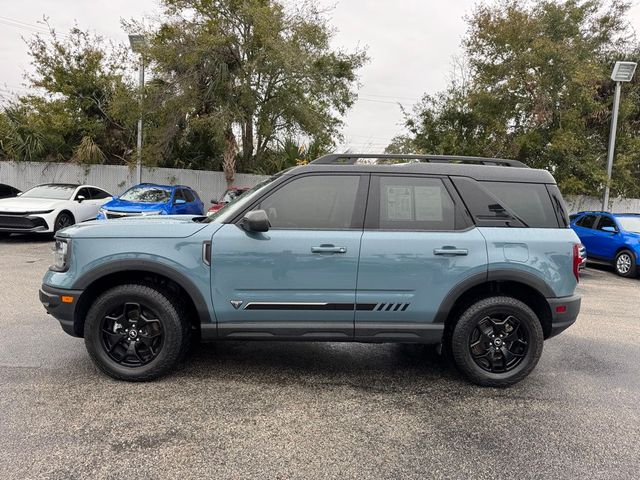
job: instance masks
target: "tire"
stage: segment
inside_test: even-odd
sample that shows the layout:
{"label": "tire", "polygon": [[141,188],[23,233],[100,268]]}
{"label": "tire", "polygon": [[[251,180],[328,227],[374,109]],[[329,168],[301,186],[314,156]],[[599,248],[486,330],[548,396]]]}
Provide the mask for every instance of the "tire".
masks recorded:
{"label": "tire", "polygon": [[627,250],[623,250],[617,254],[614,265],[614,269],[619,276],[627,278],[633,278],[637,276],[636,263],[635,255],[631,251]]}
{"label": "tire", "polygon": [[57,233],[61,229],[75,224],[75,219],[70,213],[62,211],[56,218],[54,223],[53,234]]}
{"label": "tire", "polygon": [[541,323],[533,311],[524,303],[514,298],[505,296],[498,296],[483,299],[472,305],[462,314],[453,330],[450,347],[454,362],[463,375],[472,382],[481,386],[494,387],[507,387],[524,379],[536,366],[542,353],[544,338]]}
{"label": "tire", "polygon": [[[85,344],[91,358],[98,368],[113,378],[130,381],[148,381],[165,375],[182,359],[189,350],[191,335],[191,330],[183,305],[169,294],[154,286],[143,284],[126,284],[112,288],[97,298],[87,313],[84,332]],[[139,307],[135,314],[135,305]]]}

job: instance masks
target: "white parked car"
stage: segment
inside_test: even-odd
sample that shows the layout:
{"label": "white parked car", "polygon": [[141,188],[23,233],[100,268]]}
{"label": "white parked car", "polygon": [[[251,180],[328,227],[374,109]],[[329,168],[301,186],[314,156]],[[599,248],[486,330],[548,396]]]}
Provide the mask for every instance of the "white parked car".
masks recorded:
{"label": "white parked car", "polygon": [[88,185],[62,184],[53,183],[40,185],[34,187],[13,198],[0,199],[0,236],[12,233],[54,233],[63,228],[81,222],[94,219],[102,205],[112,199],[111,195],[100,188]]}

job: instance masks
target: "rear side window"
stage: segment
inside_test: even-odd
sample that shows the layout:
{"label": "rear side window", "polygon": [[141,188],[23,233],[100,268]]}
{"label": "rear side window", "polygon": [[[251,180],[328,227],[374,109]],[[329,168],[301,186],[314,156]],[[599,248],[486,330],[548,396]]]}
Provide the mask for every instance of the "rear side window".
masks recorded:
{"label": "rear side window", "polygon": [[513,227],[548,228],[558,228],[559,224],[556,215],[550,196],[544,184],[537,184],[513,182],[492,182],[488,181],[478,182],[468,177],[453,177],[452,180],[460,193],[467,207],[473,216],[478,226]]}
{"label": "rear side window", "polygon": [[585,215],[576,222],[576,225],[585,228],[593,228],[597,217],[596,215]]}
{"label": "rear side window", "polygon": [[[384,230],[455,230],[456,209],[453,201],[441,179],[437,178],[398,176],[380,176],[376,192],[369,201],[370,208],[368,215],[374,216],[374,222],[367,221],[367,225]],[[375,181],[371,189],[376,189]]]}
{"label": "rear side window", "polygon": [[[361,214],[356,213],[357,196],[360,182],[360,176],[336,175],[312,175],[295,179],[278,189],[261,202],[259,208],[265,210],[273,228],[301,229],[339,229],[362,228]],[[359,215],[361,221],[356,220]]]}
{"label": "rear side window", "polygon": [[492,182],[480,182],[484,187],[509,208],[528,226],[532,228],[558,228],[558,223],[555,212],[548,192],[544,184],[520,183]]}

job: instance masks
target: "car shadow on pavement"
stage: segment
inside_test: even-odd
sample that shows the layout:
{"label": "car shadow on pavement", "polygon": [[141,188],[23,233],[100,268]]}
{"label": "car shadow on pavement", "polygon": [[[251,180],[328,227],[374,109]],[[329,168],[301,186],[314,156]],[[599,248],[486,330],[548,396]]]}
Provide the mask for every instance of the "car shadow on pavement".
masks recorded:
{"label": "car shadow on pavement", "polygon": [[324,384],[347,385],[352,388],[384,391],[413,390],[437,380],[464,383],[450,361],[437,353],[435,347],[416,344],[378,344],[299,342],[235,342],[204,343],[196,347],[181,369],[173,374],[202,377],[213,377],[251,382],[287,384]]}
{"label": "car shadow on pavement", "polygon": [[49,234],[12,234],[7,237],[0,237],[0,243],[22,243],[26,244],[29,243],[33,244],[40,243],[49,243],[53,242],[53,237]]}

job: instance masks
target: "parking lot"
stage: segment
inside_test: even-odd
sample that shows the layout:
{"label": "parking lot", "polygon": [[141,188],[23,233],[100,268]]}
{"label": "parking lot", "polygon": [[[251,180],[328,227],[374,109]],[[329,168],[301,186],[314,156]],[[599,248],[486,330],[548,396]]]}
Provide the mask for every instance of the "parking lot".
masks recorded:
{"label": "parking lot", "polygon": [[605,268],[587,268],[578,291],[583,295],[582,313],[573,328],[546,343],[541,363],[526,380],[507,390],[482,389],[466,383],[453,368],[428,349],[421,346],[300,343],[221,343],[200,346],[177,373],[153,383],[135,384],[114,381],[99,373],[89,360],[82,340],[68,337],[39,304],[37,291],[51,258],[51,241],[16,237],[0,241],[0,291],[3,295],[0,320],[0,478],[212,478],[519,478],[637,478],[640,462],[640,280],[621,279]]}

